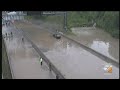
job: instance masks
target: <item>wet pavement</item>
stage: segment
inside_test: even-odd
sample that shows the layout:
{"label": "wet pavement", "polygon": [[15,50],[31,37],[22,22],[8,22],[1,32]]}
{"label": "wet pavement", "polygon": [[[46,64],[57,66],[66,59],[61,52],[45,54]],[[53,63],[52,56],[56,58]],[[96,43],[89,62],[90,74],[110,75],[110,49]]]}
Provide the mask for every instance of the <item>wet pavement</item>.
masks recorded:
{"label": "wet pavement", "polygon": [[[117,68],[114,66],[113,65],[113,69],[112,73],[106,73],[103,69],[106,64],[106,62],[88,52],[79,46],[75,43],[71,42],[71,41],[63,37],[59,40],[55,39],[49,32],[45,31],[50,28],[46,28],[46,26],[42,25],[38,25],[38,26],[28,23],[15,22],[14,24],[20,29],[21,29],[28,34],[30,39],[37,45],[48,58],[57,68],[65,77],[65,78],[72,79],[107,79],[114,79],[119,78],[119,68]],[[33,56],[30,55],[32,59]],[[27,51],[31,52],[28,50],[27,50]],[[20,60],[20,55],[19,58]]]}
{"label": "wet pavement", "polygon": [[72,28],[72,32],[76,35],[69,35],[67,36],[77,41],[78,42],[82,43],[82,44],[87,46],[99,52],[104,55],[108,56],[109,58],[113,59],[118,62],[119,62],[119,39],[116,39],[111,36],[106,32],[100,29],[91,27],[75,27],[77,28]]}
{"label": "wet pavement", "polygon": [[[39,56],[36,51],[32,48],[31,44],[25,39],[23,40],[25,41],[22,41],[22,37],[23,37],[20,32],[16,29],[15,28],[14,26],[3,26],[2,29],[2,34],[4,35],[4,39],[7,47],[8,55],[10,56],[10,60],[9,60],[12,71],[13,77],[15,79],[55,79],[55,74],[52,72],[50,72],[48,67],[44,61],[42,66],[40,65]],[[8,33],[8,35],[6,38],[5,33]],[[10,34],[12,31],[13,35],[13,36]]]}

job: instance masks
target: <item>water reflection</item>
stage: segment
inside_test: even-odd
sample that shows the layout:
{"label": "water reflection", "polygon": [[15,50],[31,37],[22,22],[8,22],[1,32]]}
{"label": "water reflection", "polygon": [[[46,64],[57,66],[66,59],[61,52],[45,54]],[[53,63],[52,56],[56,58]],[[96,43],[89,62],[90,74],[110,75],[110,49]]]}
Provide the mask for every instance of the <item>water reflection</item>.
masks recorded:
{"label": "water reflection", "polygon": [[93,49],[95,49],[95,50],[100,52],[104,55],[106,55],[113,59],[116,59],[110,55],[109,52],[110,45],[109,42],[97,41],[93,41],[93,42],[90,47]]}
{"label": "water reflection", "polygon": [[[18,29],[19,28],[23,27],[22,28],[24,31],[29,33],[30,38],[39,48],[43,48],[48,50],[49,51],[43,53],[50,59],[50,60],[58,69],[61,72],[68,78],[104,78],[107,76],[104,76],[102,68],[102,64],[106,63],[99,58],[86,51],[83,49],[78,45],[63,37],[61,38],[63,39],[58,40],[52,37],[54,36],[48,32],[47,32],[43,29],[37,28],[33,25],[29,24],[24,24],[20,23],[22,24],[20,25],[17,24]],[[89,34],[89,36],[87,32],[88,38],[89,39],[90,39],[90,44],[89,41],[88,39],[88,44],[89,42],[90,46],[93,42],[94,41],[96,40],[97,42],[97,38],[95,38],[95,40],[94,40],[90,38],[89,37],[93,34]],[[81,37],[80,40],[87,41],[87,39],[86,39]],[[114,78],[115,72],[112,76],[111,74],[110,78]],[[116,69],[117,71],[115,71],[118,78],[118,71],[117,69]],[[43,27],[44,29],[44,26],[40,26]],[[109,47],[109,44],[105,44],[108,45]],[[108,79],[109,77],[109,76],[107,77]],[[84,34],[86,34],[85,32]],[[102,45],[101,43],[100,45]],[[29,55],[28,57],[30,57]],[[30,54],[30,51],[29,52]]]}
{"label": "water reflection", "polygon": [[16,33],[19,31],[15,30],[13,29],[15,28],[5,28],[2,30],[2,34],[8,33],[13,30],[14,30],[14,38],[10,36],[4,37],[8,40],[7,41],[5,40],[7,47],[8,51],[11,61],[11,67],[13,71],[14,76],[16,76],[13,78],[18,79],[24,79],[24,78],[28,79],[26,78],[30,79],[28,78],[33,79],[48,79],[46,78],[51,79],[51,78],[54,79],[55,77],[55,76],[53,72],[50,73],[48,68],[46,64],[45,66],[45,63],[43,63],[43,67],[40,67],[39,61],[37,60],[39,60],[39,56],[36,51],[32,48],[30,47],[32,47],[30,43],[25,39],[23,40],[25,41],[23,44],[21,37],[23,36],[18,34],[20,33]]}
{"label": "water reflection", "polygon": [[70,36],[69,34],[69,37],[73,38],[79,42],[99,52],[117,61],[119,61],[119,40],[117,39],[115,39],[112,37],[107,33],[102,30],[95,28],[97,29],[87,28],[73,28],[73,33],[77,34],[75,35],[77,36]]}

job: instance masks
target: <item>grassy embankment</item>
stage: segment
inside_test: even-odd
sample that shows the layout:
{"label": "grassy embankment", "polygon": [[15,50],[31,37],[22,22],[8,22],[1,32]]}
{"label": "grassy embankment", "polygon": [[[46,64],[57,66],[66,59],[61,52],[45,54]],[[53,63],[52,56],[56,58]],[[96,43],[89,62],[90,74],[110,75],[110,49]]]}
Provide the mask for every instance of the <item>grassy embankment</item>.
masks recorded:
{"label": "grassy embankment", "polygon": [[[119,12],[109,11],[100,11],[102,12],[95,11],[97,12],[93,11],[95,12],[91,11],[83,11],[79,12],[81,11],[77,12],[76,11],[72,12],[68,12],[67,17],[68,32],[66,32],[72,34],[71,32],[71,28],[74,27],[88,26],[92,26],[94,23],[95,21],[96,23],[96,27],[100,28],[109,33],[115,38],[119,38]],[[34,16],[34,20],[35,19],[40,19],[44,21],[57,23],[58,24],[63,24],[64,21],[63,18],[62,14],[60,17],[60,15],[56,16],[58,15],[54,15],[52,16]],[[29,19],[33,18],[31,15],[29,18]]]}

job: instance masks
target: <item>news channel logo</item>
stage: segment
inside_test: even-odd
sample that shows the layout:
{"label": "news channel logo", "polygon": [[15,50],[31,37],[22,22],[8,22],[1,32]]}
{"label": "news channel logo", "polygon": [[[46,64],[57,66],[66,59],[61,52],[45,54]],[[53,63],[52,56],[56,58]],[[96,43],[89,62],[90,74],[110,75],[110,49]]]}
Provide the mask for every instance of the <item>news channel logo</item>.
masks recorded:
{"label": "news channel logo", "polygon": [[112,74],[113,68],[112,69],[112,64],[110,63],[106,63],[103,68],[104,72],[104,74]]}

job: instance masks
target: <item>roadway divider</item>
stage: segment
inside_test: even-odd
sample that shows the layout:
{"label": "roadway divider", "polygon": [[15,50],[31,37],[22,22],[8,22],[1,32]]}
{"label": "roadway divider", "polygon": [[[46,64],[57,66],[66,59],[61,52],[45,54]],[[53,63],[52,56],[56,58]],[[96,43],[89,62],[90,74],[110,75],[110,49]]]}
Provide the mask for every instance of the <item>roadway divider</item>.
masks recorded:
{"label": "roadway divider", "polygon": [[[60,35],[68,39],[77,44],[84,49],[94,55],[98,57],[108,63],[110,63],[116,67],[119,68],[119,62],[116,61],[98,52],[80,43],[75,40],[70,38],[64,34],[63,33],[59,33]],[[51,33],[51,34],[55,34],[56,32],[54,30],[50,31],[51,30],[45,30],[47,31]],[[30,22],[27,20],[24,21],[30,24],[34,24],[35,25],[34,23]],[[36,26],[38,27],[37,24]]]}
{"label": "roadway divider", "polygon": [[17,30],[19,30],[24,36],[31,44],[32,46],[43,60],[46,62],[49,67],[50,71],[52,70],[56,75],[56,79],[65,79],[65,78],[62,74],[50,61],[41,51],[32,41],[31,39],[30,41],[28,34],[21,29],[19,29],[15,26]]}
{"label": "roadway divider", "polygon": [[[9,66],[5,66],[9,68],[6,69],[10,69],[8,71],[10,72],[6,72],[10,75],[9,76],[7,79],[13,79],[14,79],[14,75],[11,65],[11,61],[10,57],[8,53],[8,49],[4,40],[3,35],[2,38],[3,42],[2,42],[4,46],[5,51],[7,59],[7,60],[2,61],[8,65]],[[6,75],[5,77],[3,72],[3,76],[5,80],[6,78],[5,79]],[[4,52],[3,50],[2,52]],[[2,57],[2,59],[3,59],[3,58]]]}
{"label": "roadway divider", "polygon": [[80,43],[68,37],[63,34],[61,34],[61,35],[70,40],[78,44],[79,46],[80,44],[80,48],[81,47],[92,54],[100,58],[105,61],[105,62],[110,63],[118,68],[119,68],[119,62],[116,61],[98,52]]}

